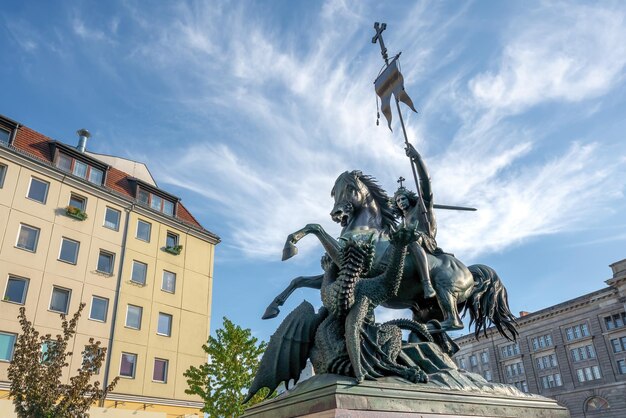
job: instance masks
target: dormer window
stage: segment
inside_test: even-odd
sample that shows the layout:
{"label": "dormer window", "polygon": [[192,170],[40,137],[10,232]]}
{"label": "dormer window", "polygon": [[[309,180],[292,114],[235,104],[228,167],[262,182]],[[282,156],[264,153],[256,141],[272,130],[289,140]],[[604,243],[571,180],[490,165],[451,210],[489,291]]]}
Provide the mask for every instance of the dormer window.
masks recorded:
{"label": "dormer window", "polygon": [[168,215],[173,216],[174,214],[174,202],[173,202],[155,194],[143,189],[139,188],[137,194],[137,198],[139,202],[150,207],[155,210],[159,211]]}
{"label": "dormer window", "polygon": [[57,167],[64,171],[71,173],[76,176],[98,185],[102,185],[103,181],[104,173],[102,169],[93,166],[63,153],[59,153],[56,163]]}
{"label": "dormer window", "polygon": [[5,129],[2,127],[0,127],[0,143],[8,144],[11,136],[11,132],[9,130]]}
{"label": "dormer window", "polygon": [[17,122],[11,120],[3,117],[0,114],[0,145],[6,146],[10,144],[13,138],[13,133],[17,130],[18,126]]}

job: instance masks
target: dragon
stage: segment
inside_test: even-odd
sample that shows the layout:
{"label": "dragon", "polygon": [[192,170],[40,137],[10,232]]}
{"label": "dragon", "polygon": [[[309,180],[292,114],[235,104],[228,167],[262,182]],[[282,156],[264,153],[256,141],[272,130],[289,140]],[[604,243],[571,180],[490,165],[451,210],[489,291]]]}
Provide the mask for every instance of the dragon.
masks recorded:
{"label": "dragon", "polygon": [[427,341],[434,341],[425,326],[414,321],[408,320],[377,324],[374,317],[374,309],[397,294],[402,276],[407,247],[415,238],[414,232],[407,229],[400,229],[390,235],[391,252],[387,266],[382,273],[369,277],[375,254],[375,248],[371,235],[355,236],[346,241],[341,249],[341,261],[338,267],[326,254],[322,259],[324,278],[321,290],[322,307],[317,314],[312,305],[305,301],[286,317],[270,340],[268,347],[261,360],[260,366],[244,403],[263,387],[268,387],[271,393],[282,382],[286,384],[292,379],[296,382],[309,357],[316,373],[334,373],[357,378],[357,382],[392,375],[399,376],[413,382],[426,382],[428,377],[421,368],[402,365],[396,361],[402,349],[402,329],[409,329]]}

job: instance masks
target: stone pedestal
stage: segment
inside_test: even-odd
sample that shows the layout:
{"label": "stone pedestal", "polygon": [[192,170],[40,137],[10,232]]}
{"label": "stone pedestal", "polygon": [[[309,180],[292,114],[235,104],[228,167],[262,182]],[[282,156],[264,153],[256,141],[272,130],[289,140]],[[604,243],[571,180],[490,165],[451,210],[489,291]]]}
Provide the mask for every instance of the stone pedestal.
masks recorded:
{"label": "stone pedestal", "polygon": [[250,418],[286,418],[290,417],[323,418],[441,418],[466,417],[566,418],[570,416],[567,409],[557,404],[555,400],[535,395],[525,394],[510,386],[489,383],[477,375],[457,370],[446,370],[435,373],[428,384],[414,384],[399,378],[386,378],[357,384],[355,380],[343,376],[331,375],[318,375],[297,385],[293,390],[288,391],[276,398],[249,408],[244,416]]}

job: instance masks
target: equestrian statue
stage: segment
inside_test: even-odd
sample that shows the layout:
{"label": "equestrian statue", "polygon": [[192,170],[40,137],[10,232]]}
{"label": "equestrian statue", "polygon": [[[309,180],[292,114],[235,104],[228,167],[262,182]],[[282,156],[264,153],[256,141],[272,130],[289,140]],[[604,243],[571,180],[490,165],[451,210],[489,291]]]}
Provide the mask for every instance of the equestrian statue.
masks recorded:
{"label": "equestrian statue", "polygon": [[[375,82],[376,90],[381,99],[382,111],[391,127],[390,97],[394,95],[405,140],[405,151],[410,160],[416,189],[412,191],[403,185],[404,178],[400,177],[400,186],[391,198],[379,185],[374,178],[357,170],[347,171],[339,175],[331,191],[334,204],[329,216],[342,227],[339,237],[335,239],[318,224],[310,224],[288,235],[283,252],[283,261],[297,254],[296,244],[308,234],[317,237],[325,251],[321,261],[322,273],[314,276],[297,277],[268,306],[262,318],[269,319],[279,315],[279,308],[295,290],[303,287],[319,289],[322,306],[317,312],[310,303],[305,301],[287,316],[271,338],[245,402],[265,386],[271,393],[281,383],[297,380],[309,359],[316,374],[332,373],[355,378],[357,383],[387,376],[397,376],[413,383],[425,383],[438,369],[455,366],[450,357],[459,349],[446,332],[464,328],[459,312],[468,313],[477,338],[493,324],[502,335],[511,340],[517,337],[515,319],[508,306],[507,292],[495,270],[482,264],[466,266],[453,255],[439,248],[436,239],[437,227],[434,209],[475,209],[434,204],[431,178],[421,155],[408,141],[399,105],[400,100],[414,110],[411,100],[405,92],[401,75],[397,66],[398,54],[390,63],[380,35],[385,26],[377,26],[373,42],[379,40],[386,66]],[[412,317],[377,324],[374,309],[379,306],[395,309],[410,309]],[[403,331],[409,331],[407,340],[403,341]]]}

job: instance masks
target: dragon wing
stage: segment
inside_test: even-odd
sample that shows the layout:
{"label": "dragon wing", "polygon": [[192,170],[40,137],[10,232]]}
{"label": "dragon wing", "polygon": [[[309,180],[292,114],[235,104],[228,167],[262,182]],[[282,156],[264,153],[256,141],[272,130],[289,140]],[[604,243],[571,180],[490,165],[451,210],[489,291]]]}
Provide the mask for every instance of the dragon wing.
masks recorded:
{"label": "dragon wing", "polygon": [[261,388],[266,387],[270,389],[268,396],[283,382],[287,385],[290,380],[294,378],[294,384],[298,380],[301,372],[304,368],[314,341],[316,331],[324,316],[316,313],[310,302],[304,301],[285,318],[277,330],[271,337],[267,348],[261,360],[258,370],[243,404],[247,403]]}

